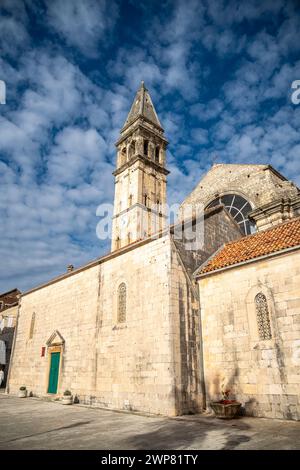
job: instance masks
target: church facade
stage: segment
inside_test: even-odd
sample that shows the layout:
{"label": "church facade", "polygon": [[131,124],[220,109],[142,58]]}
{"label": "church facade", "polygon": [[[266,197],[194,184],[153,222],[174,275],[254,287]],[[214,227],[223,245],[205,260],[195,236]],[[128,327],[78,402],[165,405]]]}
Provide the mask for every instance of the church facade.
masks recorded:
{"label": "church facade", "polygon": [[[181,206],[181,219],[177,225],[168,227],[165,210],[167,180],[166,153],[167,141],[147,89],[142,82],[116,145],[115,195],[111,253],[64,274],[21,295],[7,391],[15,394],[22,385],[35,396],[59,398],[66,389],[81,403],[112,409],[137,411],[171,416],[200,412],[209,407],[210,401],[219,398],[223,387],[230,387],[233,396],[242,401],[246,414],[299,420],[300,344],[300,190],[269,165],[214,165]],[[185,221],[185,207],[199,205],[206,208],[200,219],[203,229],[203,243],[193,249],[188,246],[185,234],[197,224],[197,214]],[[183,237],[178,238],[177,228],[184,223]],[[241,260],[237,253],[245,253]]]}

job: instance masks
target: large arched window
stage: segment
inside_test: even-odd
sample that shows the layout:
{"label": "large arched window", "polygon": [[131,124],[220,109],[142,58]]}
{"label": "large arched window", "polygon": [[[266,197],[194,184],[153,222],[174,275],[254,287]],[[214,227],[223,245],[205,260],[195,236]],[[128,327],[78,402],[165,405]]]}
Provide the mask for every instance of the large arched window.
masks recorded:
{"label": "large arched window", "polygon": [[118,322],[121,323],[126,321],[126,287],[125,283],[121,283],[118,288]]}
{"label": "large arched window", "polygon": [[257,322],[259,337],[262,340],[268,340],[272,338],[270,319],[267,301],[266,296],[260,292],[255,297],[255,306],[256,310]]}
{"label": "large arched window", "polygon": [[228,211],[232,216],[240,227],[244,234],[248,235],[253,232],[253,227],[248,219],[248,215],[252,208],[250,204],[247,200],[240,196],[235,194],[227,194],[217,198],[208,205],[207,208],[213,207],[219,204],[223,204]]}

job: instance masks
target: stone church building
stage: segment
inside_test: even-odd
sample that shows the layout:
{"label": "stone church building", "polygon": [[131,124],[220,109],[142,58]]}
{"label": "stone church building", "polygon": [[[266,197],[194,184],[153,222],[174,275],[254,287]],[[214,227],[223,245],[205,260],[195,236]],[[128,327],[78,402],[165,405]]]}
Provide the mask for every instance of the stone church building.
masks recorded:
{"label": "stone church building", "polygon": [[[222,388],[230,389],[231,396],[242,402],[244,413],[255,416],[300,419],[300,190],[270,165],[215,164],[181,205],[179,221],[176,225],[168,226],[165,212],[168,174],[166,156],[167,141],[147,89],[142,82],[116,145],[115,193],[111,252],[85,265],[67,272],[22,294],[20,302],[7,389],[7,393],[17,393],[20,386],[25,386],[34,396],[59,398],[67,388],[82,403],[111,409],[136,411],[173,416],[181,414],[201,412],[208,408],[211,401],[221,398]],[[203,232],[203,243],[191,248],[186,232],[196,229],[200,222]],[[186,207],[192,208],[192,216],[186,219]],[[196,212],[199,205],[205,209],[201,216]],[[178,228],[183,226],[182,237],[178,237]]]}

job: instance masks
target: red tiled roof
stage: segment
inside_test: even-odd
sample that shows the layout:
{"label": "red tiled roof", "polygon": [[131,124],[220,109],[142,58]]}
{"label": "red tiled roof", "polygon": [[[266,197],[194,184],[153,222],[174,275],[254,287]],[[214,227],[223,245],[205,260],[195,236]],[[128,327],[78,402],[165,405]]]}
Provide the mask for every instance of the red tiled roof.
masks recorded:
{"label": "red tiled roof", "polygon": [[207,273],[253,259],[300,245],[300,219],[298,216],[296,219],[280,224],[274,227],[239,239],[228,243],[215,254],[197,274],[198,275]]}

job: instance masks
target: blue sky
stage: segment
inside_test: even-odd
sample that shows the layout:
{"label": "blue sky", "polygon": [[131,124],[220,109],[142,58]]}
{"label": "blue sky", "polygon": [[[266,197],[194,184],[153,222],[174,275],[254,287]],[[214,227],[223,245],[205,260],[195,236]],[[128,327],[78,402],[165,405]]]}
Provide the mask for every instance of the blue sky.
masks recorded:
{"label": "blue sky", "polygon": [[291,83],[300,78],[300,1],[265,0],[247,2],[212,0],[133,1],[77,0],[0,0],[0,79],[5,80],[7,88],[6,105],[0,105],[0,213],[1,220],[0,259],[0,292],[16,287],[25,290],[65,271],[68,264],[80,265],[109,251],[109,243],[102,242],[96,238],[96,208],[103,202],[113,203],[115,151],[114,143],[123,124],[140,81],[144,79],[170,143],[167,157],[170,173],[168,181],[168,198],[170,203],[182,201],[214,161],[237,163],[269,163],[299,184],[300,178],[300,107],[291,102]]}

